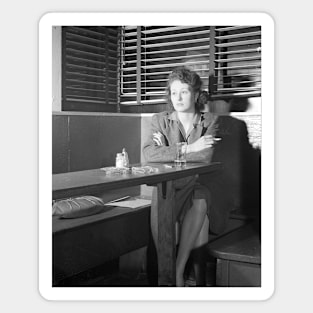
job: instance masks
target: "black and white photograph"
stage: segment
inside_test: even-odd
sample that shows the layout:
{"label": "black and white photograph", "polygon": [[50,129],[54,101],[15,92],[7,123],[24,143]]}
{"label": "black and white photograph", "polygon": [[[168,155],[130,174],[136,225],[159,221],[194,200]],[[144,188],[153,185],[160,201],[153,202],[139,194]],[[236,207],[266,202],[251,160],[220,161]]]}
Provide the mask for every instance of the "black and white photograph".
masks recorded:
{"label": "black and white photograph", "polygon": [[[267,299],[273,292],[273,246],[274,222],[272,180],[267,173],[272,171],[272,165],[266,162],[271,158],[273,122],[269,103],[273,103],[273,24],[269,15],[254,13],[231,14],[187,13],[56,14],[51,13],[43,17],[39,27],[39,81],[40,123],[41,160],[43,184],[40,193],[40,205],[52,207],[39,215],[40,291],[48,300],[141,300],[248,300]],[[262,105],[266,99],[267,109]]]}

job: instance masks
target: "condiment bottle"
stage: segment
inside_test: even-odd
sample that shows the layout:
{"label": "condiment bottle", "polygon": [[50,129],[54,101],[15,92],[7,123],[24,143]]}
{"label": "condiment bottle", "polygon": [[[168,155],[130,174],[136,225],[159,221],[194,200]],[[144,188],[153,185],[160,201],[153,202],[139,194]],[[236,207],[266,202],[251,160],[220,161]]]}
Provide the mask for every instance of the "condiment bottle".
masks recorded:
{"label": "condiment bottle", "polygon": [[128,153],[127,153],[125,148],[124,147],[122,151],[123,159],[123,166],[125,167],[129,167],[129,160]]}
{"label": "condiment bottle", "polygon": [[117,153],[116,158],[116,168],[123,168],[124,166],[124,158],[123,153]]}

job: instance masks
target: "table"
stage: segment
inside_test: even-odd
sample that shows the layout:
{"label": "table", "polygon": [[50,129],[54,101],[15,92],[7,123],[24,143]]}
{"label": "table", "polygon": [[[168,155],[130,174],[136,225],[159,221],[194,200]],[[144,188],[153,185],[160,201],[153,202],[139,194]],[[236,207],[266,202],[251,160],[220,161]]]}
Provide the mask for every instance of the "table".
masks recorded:
{"label": "table", "polygon": [[151,185],[156,185],[158,189],[158,227],[159,231],[158,246],[160,247],[158,253],[158,282],[159,286],[175,286],[176,274],[176,254],[175,221],[173,209],[175,198],[175,191],[173,188],[173,181],[177,179],[198,174],[206,174],[214,172],[221,168],[221,163],[188,163],[183,167],[175,167],[174,164],[166,163],[144,163],[133,165],[137,167],[150,166],[157,170],[152,173],[129,173],[121,175],[106,175],[105,170],[97,169],[57,174],[53,174],[52,183],[53,187],[52,196],[54,200],[76,196],[88,194],[90,195],[109,190],[144,184]]}

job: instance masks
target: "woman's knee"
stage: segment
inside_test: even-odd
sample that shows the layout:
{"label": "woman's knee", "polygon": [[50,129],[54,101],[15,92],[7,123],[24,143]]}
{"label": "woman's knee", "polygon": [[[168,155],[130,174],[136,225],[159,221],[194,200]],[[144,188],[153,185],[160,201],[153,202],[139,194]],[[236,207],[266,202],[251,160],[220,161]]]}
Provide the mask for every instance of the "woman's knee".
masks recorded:
{"label": "woman's knee", "polygon": [[203,214],[207,212],[207,203],[205,199],[194,199],[193,202],[193,209],[199,213],[203,213]]}

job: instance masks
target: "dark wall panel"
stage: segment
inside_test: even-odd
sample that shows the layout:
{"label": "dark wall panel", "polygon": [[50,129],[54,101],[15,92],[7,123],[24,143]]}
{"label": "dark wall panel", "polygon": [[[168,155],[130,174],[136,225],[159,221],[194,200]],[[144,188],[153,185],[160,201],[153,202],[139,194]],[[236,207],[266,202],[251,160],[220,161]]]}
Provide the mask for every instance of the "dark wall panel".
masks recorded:
{"label": "dark wall panel", "polygon": [[140,117],[120,116],[78,116],[72,115],[69,120],[69,158],[70,166],[69,171],[76,171],[115,165],[115,160],[117,152],[122,152],[122,148],[125,147],[129,155],[131,164],[140,162]]}
{"label": "dark wall panel", "polygon": [[53,173],[58,173],[83,170],[115,165],[115,158],[117,153],[122,151],[124,146],[129,154],[130,163],[140,163],[141,139],[140,116],[121,116],[59,115],[55,114],[53,117]]}

